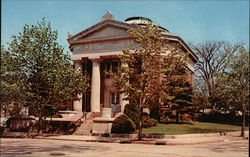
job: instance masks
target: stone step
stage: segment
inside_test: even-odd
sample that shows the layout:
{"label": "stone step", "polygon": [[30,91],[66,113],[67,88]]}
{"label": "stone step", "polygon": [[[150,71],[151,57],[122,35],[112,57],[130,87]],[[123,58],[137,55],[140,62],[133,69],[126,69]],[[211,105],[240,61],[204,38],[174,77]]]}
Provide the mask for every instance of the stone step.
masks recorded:
{"label": "stone step", "polygon": [[82,120],[84,124],[85,123],[92,123],[93,122],[93,118],[85,120]]}
{"label": "stone step", "polygon": [[83,130],[81,131],[75,132],[74,135],[89,135],[87,136],[91,135],[91,130]]}
{"label": "stone step", "polygon": [[92,131],[93,124],[91,123],[82,123],[77,129],[74,134],[77,135],[91,135]]}
{"label": "stone step", "polygon": [[79,130],[91,129],[93,127],[90,125],[82,125],[85,123],[81,124],[80,128],[79,126],[78,129]]}

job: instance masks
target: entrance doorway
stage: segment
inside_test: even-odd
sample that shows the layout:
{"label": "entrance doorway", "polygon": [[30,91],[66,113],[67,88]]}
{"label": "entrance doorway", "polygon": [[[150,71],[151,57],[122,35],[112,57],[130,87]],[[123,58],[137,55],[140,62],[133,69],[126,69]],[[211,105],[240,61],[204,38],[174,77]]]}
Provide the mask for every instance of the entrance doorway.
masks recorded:
{"label": "entrance doorway", "polygon": [[119,93],[117,92],[110,92],[109,97],[110,106],[112,109],[112,111],[114,115],[119,112],[121,112],[120,100]]}

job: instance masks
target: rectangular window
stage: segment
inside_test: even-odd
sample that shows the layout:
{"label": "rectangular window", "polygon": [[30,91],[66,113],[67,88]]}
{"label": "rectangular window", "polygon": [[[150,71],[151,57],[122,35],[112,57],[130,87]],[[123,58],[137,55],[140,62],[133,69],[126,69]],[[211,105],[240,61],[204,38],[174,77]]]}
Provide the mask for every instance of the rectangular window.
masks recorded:
{"label": "rectangular window", "polygon": [[118,62],[112,62],[112,71],[113,73],[117,73],[118,71]]}
{"label": "rectangular window", "polygon": [[119,104],[119,94],[117,93],[111,93],[111,104],[116,104],[114,105]]}
{"label": "rectangular window", "polygon": [[111,72],[116,73],[118,71],[119,63],[120,62],[114,61],[108,61],[103,64],[105,64],[104,68],[105,66],[104,72],[105,70],[105,76],[106,78],[110,78],[109,74],[107,73],[109,72],[113,71]]}

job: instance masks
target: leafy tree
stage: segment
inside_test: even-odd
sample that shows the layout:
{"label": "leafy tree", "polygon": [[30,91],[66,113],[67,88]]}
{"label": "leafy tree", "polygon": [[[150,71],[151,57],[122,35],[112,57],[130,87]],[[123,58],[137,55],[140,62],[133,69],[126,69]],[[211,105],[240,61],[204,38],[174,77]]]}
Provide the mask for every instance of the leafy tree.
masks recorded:
{"label": "leafy tree", "polygon": [[16,59],[14,58],[13,58],[12,54],[8,51],[2,46],[1,49],[1,89],[0,93],[1,101],[1,112],[4,116],[13,115],[17,115],[19,112],[23,103],[25,102],[25,82],[22,78],[24,77],[20,74],[21,70]]}
{"label": "leafy tree", "polygon": [[194,52],[198,57],[198,61],[196,65],[197,73],[197,77],[201,79],[205,82],[207,91],[203,91],[203,95],[208,95],[210,104],[212,105],[211,108],[215,108],[218,104],[217,102],[219,97],[216,96],[217,81],[216,76],[219,73],[224,73],[226,70],[230,62],[237,52],[238,48],[239,48],[239,44],[236,44],[232,45],[226,42],[222,41],[205,41],[207,42],[195,45],[191,44],[190,46],[191,46]]}
{"label": "leafy tree", "polygon": [[239,50],[239,54],[233,59],[229,66],[229,68],[227,72],[221,75],[219,75],[219,82],[218,80],[219,86],[217,93],[218,91],[218,96],[222,98],[223,102],[221,103],[224,105],[220,106],[221,111],[223,109],[227,111],[241,111],[242,115],[242,123],[241,136],[245,137],[244,132],[246,113],[248,113],[249,107],[248,109],[249,99],[249,74],[250,76],[249,69],[249,52],[247,52],[242,46]]}
{"label": "leafy tree", "polygon": [[169,84],[171,75],[176,73],[180,69],[176,67],[185,66],[186,62],[185,57],[183,57],[183,54],[177,46],[168,42],[167,38],[164,34],[162,29],[152,24],[141,26],[135,25],[127,31],[134,42],[129,50],[123,51],[123,55],[120,56],[121,61],[122,65],[118,73],[112,75],[114,80],[115,85],[124,93],[129,96],[129,101],[134,102],[139,106],[138,109],[139,116],[138,139],[141,140],[142,128],[142,113],[143,107],[148,107],[150,99],[155,99],[159,98],[158,102],[173,98],[169,94],[165,92],[165,85]]}
{"label": "leafy tree", "polygon": [[[11,101],[13,101],[29,107],[31,111],[34,115],[39,117],[39,127],[38,129],[40,132],[43,120],[46,116],[45,110],[49,106],[54,106],[55,108],[59,108],[65,106],[67,102],[77,99],[77,95],[84,92],[87,86],[87,77],[82,74],[79,70],[74,71],[69,54],[65,54],[62,47],[57,42],[58,32],[52,30],[49,22],[47,25],[44,19],[33,26],[24,25],[23,32],[17,36],[13,36],[8,49],[2,57],[5,63],[4,65],[3,76],[3,80],[1,80],[1,84],[6,84],[6,91],[13,90],[13,85],[18,89],[17,93]],[[8,92],[3,91],[1,94],[6,97],[8,96]],[[20,103],[18,98],[19,94],[22,99]],[[6,101],[6,105],[10,103]]]}

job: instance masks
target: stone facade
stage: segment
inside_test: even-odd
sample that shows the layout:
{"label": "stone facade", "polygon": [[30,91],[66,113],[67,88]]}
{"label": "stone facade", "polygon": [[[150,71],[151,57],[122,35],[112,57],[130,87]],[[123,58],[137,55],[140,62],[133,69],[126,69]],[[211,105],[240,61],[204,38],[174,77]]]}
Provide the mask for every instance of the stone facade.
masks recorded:
{"label": "stone facade", "polygon": [[[107,118],[113,117],[119,113],[123,112],[125,106],[128,102],[124,100],[125,96],[124,94],[119,94],[119,90],[113,86],[112,80],[105,74],[105,70],[116,70],[117,67],[120,66],[117,56],[121,54],[123,50],[128,49],[129,45],[133,43],[126,31],[129,27],[130,28],[133,21],[129,20],[125,22],[121,22],[116,20],[114,16],[108,11],[103,17],[100,22],[75,35],[70,35],[68,39],[70,45],[70,49],[73,53],[72,60],[74,63],[75,68],[79,68],[87,73],[91,78],[91,88],[86,95],[79,95],[80,100],[73,103],[73,110],[81,112],[101,112],[103,107],[103,116]],[[166,31],[166,35],[172,43],[179,43],[185,53],[189,53],[190,58],[192,59],[193,63],[195,63],[197,58],[190,49],[187,45],[179,36],[169,33],[169,31],[165,29]],[[194,68],[192,64],[188,65],[189,70],[189,81],[192,85],[193,81]],[[146,18],[147,23],[152,21]],[[106,108],[111,108],[110,110]],[[135,21],[138,22],[138,19]]]}

